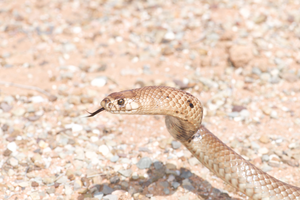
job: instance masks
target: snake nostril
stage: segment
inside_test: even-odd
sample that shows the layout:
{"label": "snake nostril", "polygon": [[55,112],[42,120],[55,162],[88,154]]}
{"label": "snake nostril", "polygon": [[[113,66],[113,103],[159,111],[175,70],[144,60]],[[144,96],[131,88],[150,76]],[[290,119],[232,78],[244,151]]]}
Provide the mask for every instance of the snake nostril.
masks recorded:
{"label": "snake nostril", "polygon": [[107,106],[110,110],[113,106],[114,105],[110,102],[109,103],[108,101]]}

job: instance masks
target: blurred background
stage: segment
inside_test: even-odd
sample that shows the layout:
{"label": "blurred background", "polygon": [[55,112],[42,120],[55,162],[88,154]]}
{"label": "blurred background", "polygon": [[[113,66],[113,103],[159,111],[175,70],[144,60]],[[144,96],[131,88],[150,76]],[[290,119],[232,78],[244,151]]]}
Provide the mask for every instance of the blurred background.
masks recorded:
{"label": "blurred background", "polygon": [[101,100],[112,92],[152,85],[164,85],[186,90],[201,100],[205,108],[204,124],[225,143],[258,167],[276,177],[293,185],[300,186],[300,171],[299,167],[300,153],[300,39],[300,1],[277,0],[273,1],[253,0],[249,1],[231,0],[198,1],[194,0],[140,0],[0,0],[0,195],[0,199],[157,199],[177,199],[181,200],[196,199],[246,199],[243,195],[224,183],[204,167],[179,143],[168,134],[162,116],[131,116],[102,113],[93,118],[85,118],[87,112],[97,109]]}

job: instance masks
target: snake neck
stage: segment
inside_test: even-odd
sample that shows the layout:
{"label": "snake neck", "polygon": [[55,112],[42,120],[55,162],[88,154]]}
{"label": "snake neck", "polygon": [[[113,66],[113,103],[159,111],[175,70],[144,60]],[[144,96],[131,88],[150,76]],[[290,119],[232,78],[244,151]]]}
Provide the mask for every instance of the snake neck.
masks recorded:
{"label": "snake neck", "polygon": [[194,135],[197,134],[199,127],[197,127],[188,121],[186,121],[183,119],[171,116],[166,116],[165,118],[165,122],[167,129],[172,136],[176,139],[183,143],[190,142],[193,138]]}

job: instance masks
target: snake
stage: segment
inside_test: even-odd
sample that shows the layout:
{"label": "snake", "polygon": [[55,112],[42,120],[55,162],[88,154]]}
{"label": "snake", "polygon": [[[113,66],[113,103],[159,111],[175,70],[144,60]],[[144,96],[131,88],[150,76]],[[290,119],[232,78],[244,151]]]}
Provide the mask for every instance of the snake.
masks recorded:
{"label": "snake", "polygon": [[225,144],[211,132],[201,124],[203,116],[203,107],[200,101],[196,97],[185,91],[170,87],[164,86],[149,86],[135,89],[112,93],[103,99],[100,104],[102,106],[94,112],[90,113],[88,117],[92,117],[101,112],[106,111],[113,114],[140,115],[165,115],[165,123],[168,131],[174,138],[182,143],[201,163],[218,177],[250,198],[256,200],[300,200],[300,188],[281,181],[263,171],[245,159]]}

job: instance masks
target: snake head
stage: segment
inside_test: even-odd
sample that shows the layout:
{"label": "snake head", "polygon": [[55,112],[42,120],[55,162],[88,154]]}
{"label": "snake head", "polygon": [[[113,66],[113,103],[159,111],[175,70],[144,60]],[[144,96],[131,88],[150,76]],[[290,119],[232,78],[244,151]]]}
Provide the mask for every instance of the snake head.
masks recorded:
{"label": "snake head", "polygon": [[88,113],[91,114],[87,117],[91,117],[94,116],[104,110],[111,113],[116,114],[136,114],[136,113],[141,106],[139,102],[137,100],[136,95],[132,90],[128,90],[126,91],[125,91],[113,93],[109,95],[101,101],[101,108],[95,111],[96,112]]}
{"label": "snake head", "polygon": [[133,114],[137,111],[140,106],[140,104],[132,99],[133,98],[117,97],[117,99],[114,95],[114,92],[107,97],[105,98],[101,101],[101,106],[107,111],[111,113],[120,114]]}

